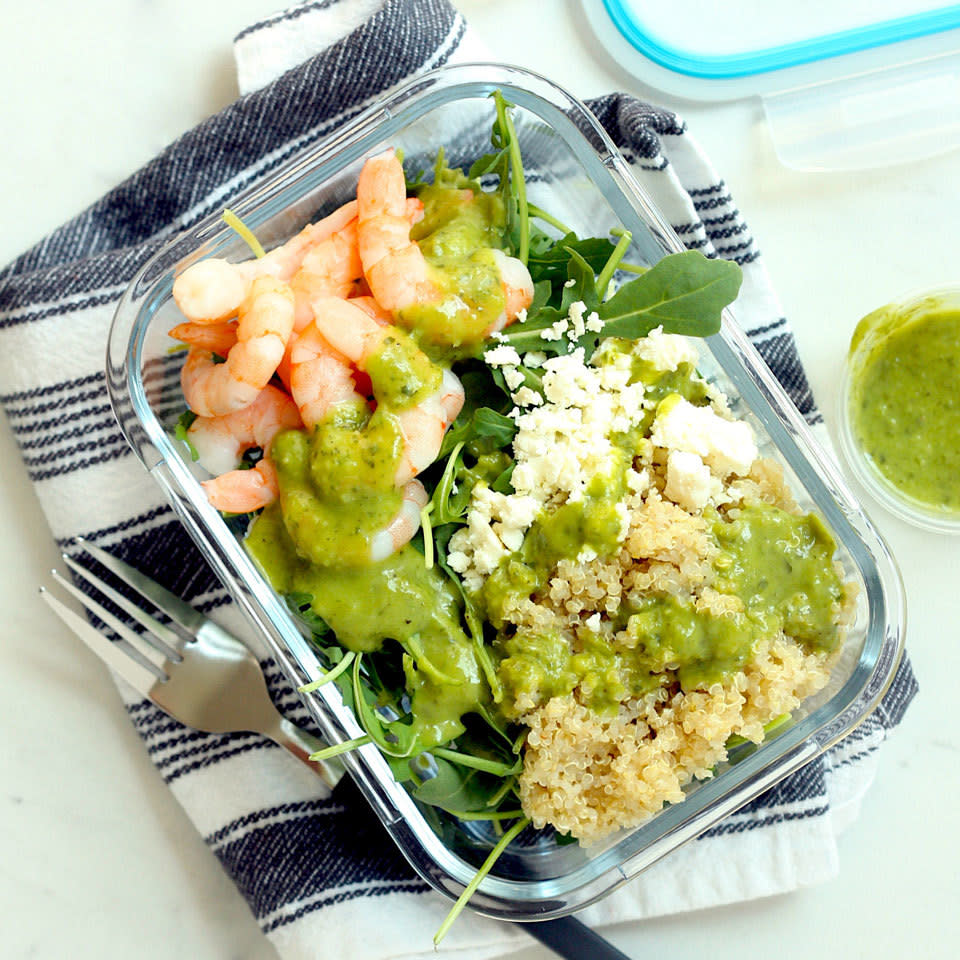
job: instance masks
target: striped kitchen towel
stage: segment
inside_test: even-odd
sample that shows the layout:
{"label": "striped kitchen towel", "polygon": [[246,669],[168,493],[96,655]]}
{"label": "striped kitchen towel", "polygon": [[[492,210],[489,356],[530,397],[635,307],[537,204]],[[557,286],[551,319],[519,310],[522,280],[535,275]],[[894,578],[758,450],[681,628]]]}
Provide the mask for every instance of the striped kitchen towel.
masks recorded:
{"label": "striped kitchen towel", "polygon": [[[235,41],[244,97],[192,130],[107,196],[0,271],[0,396],[54,535],[65,548],[78,533],[125,558],[256,645],[256,640],[127,446],[111,414],[104,381],[104,349],[110,317],[125,286],[143,262],[174,234],[217,212],[243,189],[369,106],[386,90],[419,72],[481,55],[462,18],[445,0],[327,0],[304,4],[246,29]],[[311,772],[257,735],[214,736],[188,730],[123,688],[129,714],[157,768],[237,885],[268,936],[285,958],[317,956],[330,946],[339,957],[368,958],[432,956],[431,936],[450,905],[413,873],[351,784],[345,782],[331,798]],[[878,748],[917,690],[906,660],[879,709],[837,747],[582,915],[591,924],[618,922],[787,891],[832,876],[837,870],[836,831],[853,818],[874,773]],[[811,425],[820,421],[790,334],[753,239],[731,196],[677,116],[618,93],[589,104],[688,247],[735,260],[743,267],[745,284],[736,310],[753,341]],[[493,957],[527,941],[525,935],[506,925],[466,914],[441,947],[464,957]],[[275,663],[264,662],[274,701],[293,721],[309,726],[309,717]]]}

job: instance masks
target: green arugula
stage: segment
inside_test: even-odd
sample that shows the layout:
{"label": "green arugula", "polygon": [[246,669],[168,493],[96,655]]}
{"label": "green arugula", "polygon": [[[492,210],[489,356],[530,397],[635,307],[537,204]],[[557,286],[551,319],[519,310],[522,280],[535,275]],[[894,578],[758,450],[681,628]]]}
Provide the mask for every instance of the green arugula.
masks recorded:
{"label": "green arugula", "polygon": [[529,212],[526,194],[526,187],[519,145],[510,110],[513,106],[498,89],[491,95],[495,102],[496,118],[492,126],[491,141],[494,152],[479,157],[470,168],[468,176],[472,181],[488,175],[495,175],[499,178],[496,191],[502,198],[506,214],[506,239],[509,252],[526,265],[528,257],[530,244]]}
{"label": "green arugula", "polygon": [[436,774],[421,782],[413,791],[413,795],[417,800],[452,812],[491,813],[491,799],[496,796],[502,785],[502,778],[476,769],[466,769],[443,758],[435,756]]}
{"label": "green arugula", "polygon": [[[568,267],[571,251],[575,252],[593,269],[594,273],[599,273],[610,259],[616,246],[607,239],[599,238],[579,239],[575,233],[569,232],[557,240],[540,231],[536,231],[527,264],[532,280],[536,284],[546,280],[552,284],[563,283],[568,277]],[[535,305],[531,305],[527,313],[535,312]]]}
{"label": "green arugula", "polygon": [[199,454],[188,435],[188,431],[190,427],[197,418],[197,414],[188,409],[181,414],[175,427],[174,434],[175,439],[182,441],[187,447],[190,454],[191,458],[195,462],[199,460]]}
{"label": "green arugula", "polygon": [[[598,293],[596,276],[590,264],[575,250],[567,248],[567,284],[563,285],[559,303],[546,305],[535,312],[528,312],[527,320],[509,327],[501,334],[502,342],[511,345],[521,354],[534,351],[555,355],[566,354],[577,348],[583,349],[588,360],[602,339],[609,337],[638,339],[660,325],[665,332],[700,337],[710,336],[720,329],[722,310],[737,297],[742,279],[740,268],[731,261],[707,258],[695,250],[668,255],[646,272],[623,284],[613,296],[601,303]],[[567,331],[558,339],[543,339],[541,333],[557,324],[564,325],[572,304],[579,301],[586,305],[585,317],[595,312],[602,325],[600,331],[588,331],[577,338]]]}

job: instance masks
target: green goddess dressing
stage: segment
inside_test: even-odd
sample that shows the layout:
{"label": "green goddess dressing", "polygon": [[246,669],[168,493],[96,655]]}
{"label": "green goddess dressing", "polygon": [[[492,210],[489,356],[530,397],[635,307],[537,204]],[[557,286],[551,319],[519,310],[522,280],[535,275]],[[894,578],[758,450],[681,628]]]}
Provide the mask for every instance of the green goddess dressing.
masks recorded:
{"label": "green goddess dressing", "polygon": [[908,498],[947,515],[960,515],[960,294],[924,297],[905,305],[891,304],[872,313],[859,322],[851,342],[849,405],[850,422],[856,441],[874,468]]}

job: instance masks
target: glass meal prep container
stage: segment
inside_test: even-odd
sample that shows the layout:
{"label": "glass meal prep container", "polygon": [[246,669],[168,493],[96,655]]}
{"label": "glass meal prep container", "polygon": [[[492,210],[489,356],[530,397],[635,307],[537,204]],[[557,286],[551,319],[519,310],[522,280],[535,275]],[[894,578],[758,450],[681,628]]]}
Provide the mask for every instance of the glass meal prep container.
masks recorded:
{"label": "glass meal prep container", "polygon": [[[896,565],[828,455],[818,447],[798,412],[729,313],[720,332],[702,343],[700,372],[726,392],[734,412],[754,425],[761,454],[777,458],[802,508],[818,512],[834,535],[845,574],[859,587],[855,620],[827,687],[801,705],[788,724],[760,746],[740,745],[710,780],[689,784],[685,802],[667,807],[641,827],[618,833],[590,847],[557,843],[553,831],[528,832],[505,851],[473,897],[470,906],[484,914],[522,922],[561,916],[598,900],[826,750],[872,712],[893,677],[903,645],[904,599]],[[403,150],[407,170],[430,169],[438,146],[445,146],[450,166],[465,165],[487,150],[494,111],[489,95],[498,88],[515,106],[514,119],[528,178],[530,199],[585,235],[600,236],[620,224],[633,233],[630,261],[649,265],[684,246],[632,176],[627,163],[586,108],[554,84],[532,73],[497,65],[473,64],[440,69],[411,81],[316,146],[303,151],[229,203],[268,250],[352,196],[363,159],[392,145]],[[166,334],[180,316],[172,300],[172,279],[188,265],[207,255],[246,260],[251,252],[216,214],[168,244],[143,267],[120,301],[109,339],[107,373],[111,399],[124,434],[211,565],[256,626],[272,654],[295,687],[326,670],[322,656],[257,569],[236,533],[207,501],[199,482],[206,474],[173,438],[173,428],[184,407],[177,374],[184,357]],[[497,840],[488,822],[426,817],[372,744],[342,756],[351,774],[408,861],[429,884],[453,899],[462,891]],[[304,698],[325,739],[334,744],[364,732],[331,683]]]}

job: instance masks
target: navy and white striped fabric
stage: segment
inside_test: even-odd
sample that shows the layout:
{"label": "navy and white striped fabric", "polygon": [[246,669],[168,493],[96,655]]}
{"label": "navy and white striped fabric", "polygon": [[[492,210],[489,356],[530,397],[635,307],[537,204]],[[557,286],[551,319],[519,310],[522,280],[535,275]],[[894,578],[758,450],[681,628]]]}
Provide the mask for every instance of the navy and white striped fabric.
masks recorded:
{"label": "navy and white striped fabric", "polygon": [[[226,205],[238,192],[373,103],[382,91],[425,69],[479,57],[463,18],[444,0],[364,0],[360,3],[309,2],[248,29],[236,40],[242,83],[254,91],[191,131],[109,194],[0,272],[0,397],[56,539],[65,547],[78,534],[115,552],[242,635],[249,630],[121,437],[108,405],[103,370],[104,343],[113,308],[134,272],[166,239]],[[154,762],[285,958],[315,956],[328,944],[339,956],[380,958],[432,956],[431,935],[449,906],[413,873],[349,782],[327,797],[313,773],[255,735],[214,736],[188,730],[124,688],[129,714]],[[835,832],[856,815],[860,798],[872,779],[878,748],[917,690],[908,662],[904,662],[880,709],[836,748],[584,914],[590,923],[622,921],[780,892],[828,878],[837,870]],[[713,171],[679,117],[616,93],[592,102],[591,107],[632,164],[634,171],[688,246],[741,263],[746,278],[737,312],[762,354],[812,425],[820,420],[785,320],[772,290],[758,250],[724,182]],[[469,915],[458,921],[443,947],[465,958],[494,956],[526,940],[508,926]],[[264,662],[274,701],[295,722],[308,724],[308,715],[274,663]],[[318,53],[267,84],[266,79],[304,51],[303,43]]]}

